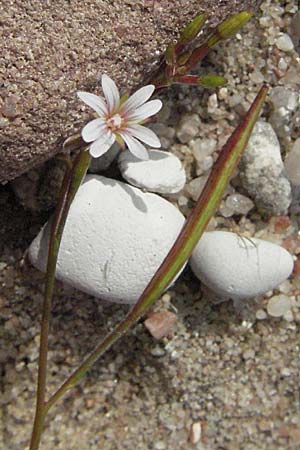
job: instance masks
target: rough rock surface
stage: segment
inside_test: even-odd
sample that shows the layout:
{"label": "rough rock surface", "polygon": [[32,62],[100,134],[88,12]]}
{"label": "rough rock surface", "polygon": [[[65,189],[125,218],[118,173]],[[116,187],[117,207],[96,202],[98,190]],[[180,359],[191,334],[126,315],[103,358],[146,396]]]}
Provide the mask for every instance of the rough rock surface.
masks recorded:
{"label": "rough rock surface", "polygon": [[112,2],[108,0],[65,1],[59,0],[52,2],[42,0],[30,1],[18,1],[3,0],[1,4],[0,57],[0,183],[12,179],[51,157],[60,150],[62,140],[75,131],[88,119],[90,111],[82,112],[82,104],[78,102],[74,94],[77,89],[97,91],[96,87],[101,73],[107,73],[123,88],[128,89],[141,83],[157,63],[168,42],[177,36],[180,29],[198,13],[205,11],[209,14],[208,26],[214,25],[233,12],[255,8],[260,1],[256,0],[202,0],[151,1],[119,0]]}
{"label": "rough rock surface", "polygon": [[283,162],[281,158],[280,145],[276,133],[268,122],[258,121],[255,126],[246,149],[242,157],[240,167],[240,176],[242,185],[247,192],[254,200],[257,206],[271,213],[277,214],[286,213],[291,201],[291,187],[288,179],[285,174]]}

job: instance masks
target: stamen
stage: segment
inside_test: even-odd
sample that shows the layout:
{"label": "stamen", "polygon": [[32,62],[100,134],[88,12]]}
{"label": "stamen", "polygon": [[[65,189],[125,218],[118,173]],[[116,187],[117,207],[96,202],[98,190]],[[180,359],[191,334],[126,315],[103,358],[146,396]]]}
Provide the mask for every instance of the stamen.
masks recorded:
{"label": "stamen", "polygon": [[123,119],[122,118],[119,114],[115,114],[114,116],[108,118],[106,122],[107,126],[112,132],[117,130],[121,128],[122,123]]}

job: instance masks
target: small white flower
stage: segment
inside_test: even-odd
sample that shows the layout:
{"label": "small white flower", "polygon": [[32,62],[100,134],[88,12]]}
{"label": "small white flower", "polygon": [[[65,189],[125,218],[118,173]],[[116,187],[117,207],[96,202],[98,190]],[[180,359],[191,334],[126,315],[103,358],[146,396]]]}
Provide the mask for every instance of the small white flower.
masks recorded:
{"label": "small white flower", "polygon": [[106,75],[103,75],[101,81],[103,93],[105,98],[97,96],[93,94],[81,91],[77,93],[80,98],[97,113],[99,117],[88,123],[82,130],[81,134],[84,141],[88,143],[92,143],[90,147],[90,154],[94,157],[99,157],[109,150],[116,140],[123,148],[125,143],[133,155],[140,159],[145,160],[149,158],[148,153],[145,147],[140,141],[154,148],[158,148],[162,145],[154,132],[139,124],[149,117],[157,113],[162,108],[162,102],[159,100],[154,100],[148,101],[155,89],[155,85],[148,85],[140,89],[131,96],[125,102],[120,96],[118,88],[112,79]]}

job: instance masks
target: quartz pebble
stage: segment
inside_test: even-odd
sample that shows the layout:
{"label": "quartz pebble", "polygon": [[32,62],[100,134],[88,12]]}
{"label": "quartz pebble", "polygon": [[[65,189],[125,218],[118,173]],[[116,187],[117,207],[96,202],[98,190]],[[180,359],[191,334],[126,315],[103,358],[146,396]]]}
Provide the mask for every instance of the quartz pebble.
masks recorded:
{"label": "quartz pebble", "polygon": [[267,317],[267,312],[266,314],[265,310],[261,309],[258,309],[256,312],[256,319],[259,320],[265,320]]}
{"label": "quartz pebble", "polygon": [[187,143],[198,134],[199,129],[201,122],[200,117],[196,114],[190,114],[183,116],[183,117],[179,122],[176,131],[176,135],[180,142],[183,143]]}
{"label": "quartz pebble", "polygon": [[202,426],[201,422],[194,422],[191,426],[189,435],[189,439],[192,444],[196,444],[200,441],[202,433]]}
{"label": "quartz pebble", "polygon": [[288,154],[286,158],[284,163],[286,172],[292,186],[292,199],[291,208],[294,214],[300,212],[300,137],[294,143],[292,148]]}
{"label": "quartz pebble", "polygon": [[223,217],[230,217],[236,214],[238,214],[247,215],[250,210],[254,207],[254,202],[253,204],[252,200],[245,196],[237,193],[236,193],[229,195],[226,199],[221,205],[219,210]]}
{"label": "quartz pebble", "polygon": [[[57,278],[83,291],[108,301],[131,304],[135,303],[163,260],[176,238],[185,220],[183,215],[168,201],[152,193],[144,193],[138,189],[121,182],[95,175],[89,175],[79,189],[70,209],[62,239],[59,254],[56,274]],[[48,243],[49,226],[46,226],[33,241],[29,249],[29,257],[34,266],[45,272]]]}
{"label": "quartz pebble", "polygon": [[287,312],[291,311],[291,305],[290,298],[286,295],[281,295],[283,294],[279,295],[276,295],[270,298],[267,305],[267,311],[270,316],[275,317],[280,317],[285,316]]}
{"label": "quartz pebble", "polygon": [[196,202],[205,185],[207,180],[208,176],[202,176],[194,179],[187,184],[186,189],[185,189],[188,195]]}
{"label": "quartz pebble", "polygon": [[284,108],[287,110],[292,112],[295,111],[299,104],[299,93],[291,89],[282,86],[278,86],[273,88],[270,94],[269,100],[275,111],[280,108]]}
{"label": "quartz pebble", "polygon": [[300,138],[299,138],[294,142],[293,146],[287,156],[284,163],[286,172],[289,179],[294,186],[300,186]]}
{"label": "quartz pebble", "polygon": [[191,148],[194,156],[197,162],[199,161],[201,162],[205,157],[210,156],[214,153],[215,149],[216,149],[217,143],[216,139],[211,138],[201,139],[198,138],[191,142],[190,145]]}
{"label": "quartz pebble", "polygon": [[289,52],[289,51],[293,50],[294,46],[293,42],[289,35],[285,33],[282,34],[282,35],[277,38],[275,42],[277,47],[281,50],[285,52]]}
{"label": "quartz pebble", "polygon": [[205,232],[192,254],[190,261],[191,268],[197,277],[214,292],[220,295],[223,299],[230,298],[237,300],[241,299],[254,297],[265,293],[269,290],[274,288],[287,278],[291,273],[293,269],[293,257],[283,248],[270,242],[254,238],[249,239],[230,232],[220,231]]}
{"label": "quartz pebble", "polygon": [[255,126],[246,149],[240,163],[240,178],[243,187],[253,199],[258,207],[275,214],[281,214],[286,212],[291,202],[291,186],[284,172],[284,166],[281,157],[279,141],[271,125],[262,121],[258,121]]}
{"label": "quartz pebble", "polygon": [[278,86],[271,90],[269,100],[272,107],[272,111],[269,120],[270,123],[273,127],[279,137],[285,138],[292,133],[289,132],[291,126],[292,118],[296,117],[296,111],[300,104],[299,101],[299,93],[297,89],[288,88],[285,86]]}
{"label": "quartz pebble", "polygon": [[159,150],[148,149],[149,159],[148,161],[142,161],[138,159],[127,150],[121,153],[118,160],[119,167],[122,175],[129,183],[149,191],[166,194],[171,194],[176,193],[182,190],[186,181],[186,177],[184,169],[179,158],[171,153]]}

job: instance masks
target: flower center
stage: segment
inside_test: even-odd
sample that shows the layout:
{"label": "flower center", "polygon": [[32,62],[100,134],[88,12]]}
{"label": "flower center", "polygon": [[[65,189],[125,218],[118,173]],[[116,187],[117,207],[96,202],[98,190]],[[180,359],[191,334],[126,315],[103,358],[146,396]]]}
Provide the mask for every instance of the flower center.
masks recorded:
{"label": "flower center", "polygon": [[114,116],[107,118],[106,123],[107,126],[112,132],[117,130],[121,127],[123,119],[122,118],[119,114],[115,114]]}

